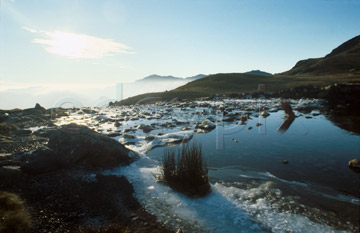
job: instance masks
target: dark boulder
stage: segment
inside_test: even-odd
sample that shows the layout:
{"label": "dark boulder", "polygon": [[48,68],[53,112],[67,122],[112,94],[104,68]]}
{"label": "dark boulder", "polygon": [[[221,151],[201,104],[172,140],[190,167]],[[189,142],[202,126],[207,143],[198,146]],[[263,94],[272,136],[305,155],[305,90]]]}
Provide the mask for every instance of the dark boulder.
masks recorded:
{"label": "dark boulder", "polygon": [[29,174],[36,174],[47,173],[61,169],[66,167],[70,165],[68,161],[64,160],[61,155],[58,154],[53,150],[46,148],[41,148],[27,156],[26,162],[22,164],[21,169],[23,171]]}
{"label": "dark boulder", "polygon": [[97,133],[87,127],[74,124],[69,124],[57,129],[52,129],[45,133],[49,139],[49,141],[47,145],[49,149],[41,149],[30,155],[28,160],[23,166],[24,171],[30,171],[30,173],[41,173],[48,172],[55,169],[66,168],[80,165],[81,166],[96,168],[106,168],[121,164],[122,165],[129,165],[133,160],[130,156],[131,151],[126,148],[121,144],[105,135]]}

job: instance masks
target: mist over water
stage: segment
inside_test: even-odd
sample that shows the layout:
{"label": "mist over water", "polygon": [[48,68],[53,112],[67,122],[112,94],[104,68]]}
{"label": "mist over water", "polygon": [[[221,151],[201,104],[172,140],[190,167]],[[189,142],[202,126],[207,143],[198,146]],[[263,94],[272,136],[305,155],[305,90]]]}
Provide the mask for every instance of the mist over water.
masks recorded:
{"label": "mist over water", "polygon": [[[149,82],[122,82],[106,85],[101,84],[97,86],[92,84],[86,83],[75,85],[66,85],[62,87],[61,85],[37,85],[25,87],[17,87],[12,85],[7,88],[3,84],[0,90],[0,99],[5,99],[8,101],[0,101],[0,109],[9,109],[20,108],[22,109],[34,107],[36,103],[38,103],[46,108],[58,107],[63,104],[63,107],[101,107],[106,106],[110,102],[118,101],[133,96],[146,93],[157,92],[161,92],[174,89],[187,83],[189,81],[183,80],[177,81],[164,81],[158,82],[154,81],[149,84]],[[71,103],[67,105],[64,104],[66,102]]]}

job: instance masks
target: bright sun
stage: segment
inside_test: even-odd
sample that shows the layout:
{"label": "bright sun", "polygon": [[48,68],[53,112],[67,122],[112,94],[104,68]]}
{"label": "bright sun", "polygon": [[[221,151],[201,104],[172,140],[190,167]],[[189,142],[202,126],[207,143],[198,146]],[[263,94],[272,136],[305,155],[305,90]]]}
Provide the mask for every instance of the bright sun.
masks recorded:
{"label": "bright sun", "polygon": [[33,42],[36,43],[46,45],[45,50],[50,53],[71,58],[98,58],[106,56],[111,56],[116,53],[122,53],[129,54],[133,53],[127,50],[130,48],[125,45],[108,39],[104,39],[96,37],[85,35],[59,31],[53,32],[44,32],[42,33],[50,39],[34,39]]}

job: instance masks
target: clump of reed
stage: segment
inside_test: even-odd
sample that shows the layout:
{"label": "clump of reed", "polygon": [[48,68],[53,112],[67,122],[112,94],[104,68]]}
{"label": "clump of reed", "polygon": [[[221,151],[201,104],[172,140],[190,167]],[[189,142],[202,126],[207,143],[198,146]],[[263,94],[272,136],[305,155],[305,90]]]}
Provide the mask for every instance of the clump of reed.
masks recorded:
{"label": "clump of reed", "polygon": [[175,190],[183,193],[189,196],[193,197],[200,196],[204,196],[211,192],[211,188],[209,183],[208,170],[205,163],[203,161],[203,157],[202,152],[201,145],[195,142],[190,145],[184,143],[181,148],[175,149],[171,148],[166,150],[163,156],[162,165],[162,172],[160,180],[167,184]]}

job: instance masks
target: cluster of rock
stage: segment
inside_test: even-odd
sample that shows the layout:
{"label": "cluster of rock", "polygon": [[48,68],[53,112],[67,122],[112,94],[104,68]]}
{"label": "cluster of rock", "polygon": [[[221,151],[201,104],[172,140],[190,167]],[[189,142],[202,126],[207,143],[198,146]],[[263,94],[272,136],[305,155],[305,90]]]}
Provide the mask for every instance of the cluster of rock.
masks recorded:
{"label": "cluster of rock", "polygon": [[33,108],[25,109],[23,110],[19,109],[7,110],[0,110],[0,153],[21,153],[35,149],[42,144],[43,144],[45,139],[37,136],[33,134],[31,128],[48,127],[53,127],[54,125],[52,121],[61,116],[68,116],[67,110],[59,108],[60,109],[49,109],[47,110],[38,104]]}
{"label": "cluster of rock", "polygon": [[48,138],[49,140],[46,146],[40,147],[34,152],[23,157],[24,162],[21,167],[25,172],[35,174],[49,172],[64,168],[68,168],[76,166],[83,166],[93,168],[103,168],[110,167],[121,164],[126,165],[132,162],[131,154],[129,150],[119,143],[105,135],[95,132],[87,127],[74,124],[69,124],[56,129],[44,130],[40,130],[36,133]]}
{"label": "cluster of rock", "polygon": [[[38,104],[33,108],[23,110],[17,109],[0,111],[0,166],[21,166],[22,170],[28,173],[35,174],[50,172],[64,168],[68,168],[76,166],[82,166],[92,168],[101,168],[113,166],[121,164],[129,164],[132,160],[133,154],[121,144],[103,134],[98,133],[92,130],[87,127],[74,124],[65,125],[58,127],[53,124],[53,120],[59,117],[68,115],[65,109],[53,109],[47,110]],[[34,127],[38,129],[34,132],[30,129]]]}

